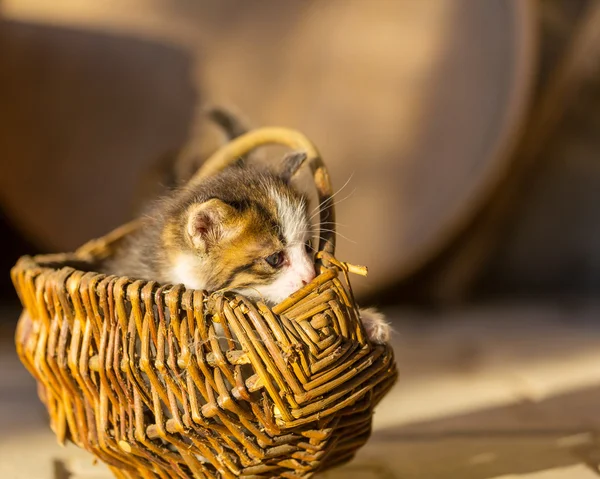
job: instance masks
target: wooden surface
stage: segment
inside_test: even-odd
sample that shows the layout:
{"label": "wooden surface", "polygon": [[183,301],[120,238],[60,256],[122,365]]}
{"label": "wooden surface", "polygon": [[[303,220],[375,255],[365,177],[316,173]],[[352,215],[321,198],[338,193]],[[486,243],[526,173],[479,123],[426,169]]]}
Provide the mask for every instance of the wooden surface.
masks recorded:
{"label": "wooden surface", "polygon": [[0,123],[0,153],[13,161],[0,180],[1,198],[9,214],[22,228],[52,248],[69,249],[123,221],[128,214],[133,181],[145,165],[194,128],[194,108],[199,98],[235,106],[256,125],[280,125],[300,129],[316,142],[331,169],[335,188],[350,183],[338,196],[340,232],[340,259],[370,266],[370,279],[356,284],[359,292],[372,290],[411,273],[455,234],[505,172],[507,154],[526,102],[533,55],[533,1],[516,0],[415,2],[409,0],[362,2],[262,2],[258,3],[169,1],[142,2],[133,0],[115,2],[63,1],[60,8],[38,0],[4,0],[2,7],[7,23],[3,24],[10,55],[1,57],[0,70],[10,72],[8,85],[0,86],[7,124]]}
{"label": "wooden surface", "polygon": [[[447,313],[422,313],[406,310],[388,311],[397,332],[393,341],[401,379],[376,411],[374,435],[353,463],[321,477],[327,479],[590,479],[598,477],[593,468],[600,456],[595,438],[600,430],[598,407],[600,400],[600,329],[597,323],[600,304],[580,302],[562,306],[554,304],[494,304]],[[34,383],[16,359],[9,331],[1,331],[4,341],[0,342],[0,384],[0,477],[11,479],[109,479],[101,465],[93,465],[89,456],[71,446],[64,448],[57,446],[35,392]],[[18,311],[4,311],[1,316],[14,318]]]}

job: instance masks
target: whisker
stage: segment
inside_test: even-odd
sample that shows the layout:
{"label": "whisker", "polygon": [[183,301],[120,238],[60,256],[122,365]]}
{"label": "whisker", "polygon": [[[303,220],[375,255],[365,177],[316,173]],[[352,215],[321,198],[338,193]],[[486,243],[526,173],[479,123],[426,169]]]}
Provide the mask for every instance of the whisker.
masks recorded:
{"label": "whisker", "polygon": [[314,253],[317,253],[318,252],[317,249],[315,249],[312,245],[308,245],[309,249]]}
{"label": "whisker", "polygon": [[325,206],[321,209],[313,214],[309,217],[309,221],[316,217],[316,216],[320,214],[327,208],[339,205],[342,202],[348,199],[356,192],[356,188],[350,192],[347,196],[343,198],[338,201],[334,202],[331,204]]}
{"label": "whisker", "polygon": [[[331,230],[324,230],[326,229],[320,231],[335,233],[337,237],[338,236],[353,244],[356,244],[357,242],[343,235],[338,232]],[[318,236],[319,239],[324,239],[322,240],[326,239],[322,237],[323,236]]]}
{"label": "whisker", "polygon": [[331,225],[335,226],[348,227],[348,225],[339,223],[337,222],[330,222],[324,221],[326,222],[320,222],[314,225],[315,229],[317,227],[319,227],[319,225]]}
{"label": "whisker", "polygon": [[348,179],[340,189],[336,192],[330,196],[328,197],[316,206],[311,212],[312,213],[317,209],[319,208],[325,203],[330,201],[343,190],[349,184],[353,177],[355,172],[352,172],[349,177]]}
{"label": "whisker", "polygon": [[[314,224],[316,225],[311,225],[309,230],[303,230],[299,233],[302,235],[309,235],[313,236],[317,233],[321,231],[327,231],[331,232],[335,230],[333,230],[324,228],[322,230],[321,226],[328,225],[333,225],[338,226],[347,227],[347,225],[334,222],[322,222],[324,223]],[[335,232],[338,233],[337,229]]]}

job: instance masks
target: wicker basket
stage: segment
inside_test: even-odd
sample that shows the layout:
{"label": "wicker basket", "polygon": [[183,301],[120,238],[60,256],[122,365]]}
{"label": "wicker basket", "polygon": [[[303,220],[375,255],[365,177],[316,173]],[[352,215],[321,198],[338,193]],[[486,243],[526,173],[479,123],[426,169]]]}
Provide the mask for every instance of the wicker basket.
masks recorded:
{"label": "wicker basket", "polygon": [[[335,233],[323,231],[317,256],[320,274],[312,282],[273,308],[232,293],[212,293],[94,273],[94,264],[110,255],[120,240],[137,226],[134,222],[84,246],[74,253],[20,258],[11,275],[24,308],[16,333],[17,350],[22,362],[38,382],[40,397],[48,409],[52,428],[61,443],[68,440],[89,451],[108,465],[117,478],[306,478],[317,472],[348,461],[370,436],[373,408],[397,379],[392,350],[387,346],[370,344],[360,323],[347,272],[363,271],[333,258]],[[298,132],[266,127],[239,138],[218,151],[192,181],[216,172],[241,155],[263,144],[278,143],[307,151],[320,201],[326,201],[320,220],[334,221],[331,188],[327,173],[314,147]],[[224,334],[217,337],[214,323],[219,323]]]}

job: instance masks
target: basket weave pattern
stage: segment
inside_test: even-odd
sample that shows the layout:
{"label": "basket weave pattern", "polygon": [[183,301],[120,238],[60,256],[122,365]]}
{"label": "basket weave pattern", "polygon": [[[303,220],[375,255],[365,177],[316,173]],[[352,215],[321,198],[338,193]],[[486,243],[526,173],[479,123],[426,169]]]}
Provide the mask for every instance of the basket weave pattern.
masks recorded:
{"label": "basket weave pattern", "polygon": [[17,351],[23,363],[38,382],[40,396],[49,411],[51,427],[61,442],[69,440],[106,462],[117,478],[262,478],[271,477],[306,478],[319,471],[349,460],[370,435],[373,408],[396,380],[396,371],[390,346],[369,344],[359,318],[348,279],[348,266],[336,260],[323,242],[320,247],[321,273],[312,282],[274,308],[232,293],[207,293],[175,286],[98,274],[80,266],[110,255],[123,230],[69,254],[21,258],[11,273],[24,309],[16,333]]}

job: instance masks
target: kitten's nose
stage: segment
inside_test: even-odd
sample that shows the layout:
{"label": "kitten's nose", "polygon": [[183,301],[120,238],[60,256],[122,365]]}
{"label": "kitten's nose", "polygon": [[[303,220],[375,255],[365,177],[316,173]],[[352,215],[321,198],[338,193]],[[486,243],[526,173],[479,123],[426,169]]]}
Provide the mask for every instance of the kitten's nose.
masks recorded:
{"label": "kitten's nose", "polygon": [[312,272],[307,275],[304,276],[301,281],[303,286],[305,286],[312,281],[315,277],[316,276],[314,272]]}

